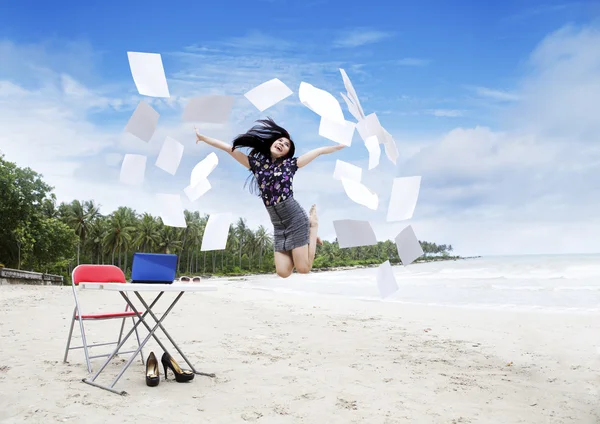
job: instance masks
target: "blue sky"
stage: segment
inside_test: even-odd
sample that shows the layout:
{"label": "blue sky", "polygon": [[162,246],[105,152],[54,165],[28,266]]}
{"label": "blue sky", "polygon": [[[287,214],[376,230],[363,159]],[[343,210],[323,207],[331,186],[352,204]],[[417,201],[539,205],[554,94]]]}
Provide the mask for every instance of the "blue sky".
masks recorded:
{"label": "blue sky", "polygon": [[[317,160],[296,177],[297,199],[308,208],[314,201],[320,206],[322,236],[333,239],[333,219],[370,219],[380,239],[393,238],[405,225],[412,224],[419,238],[454,245],[460,254],[591,252],[598,249],[584,237],[600,229],[597,212],[599,144],[600,76],[598,3],[537,1],[476,2],[391,2],[258,0],[208,2],[106,1],[96,5],[83,2],[2,2],[0,20],[0,148],[9,159],[38,170],[53,185],[60,200],[95,198],[107,214],[119,204],[154,213],[153,194],[158,191],[177,193],[185,187],[192,167],[212,150],[195,144],[189,125],[181,122],[182,108],[190,97],[211,93],[237,96],[230,123],[226,127],[200,126],[205,133],[228,141],[268,113],[290,130],[301,153],[330,142],[318,136],[319,117],[298,102],[297,90],[301,80],[331,92],[340,100],[347,119],[353,120],[339,94],[345,92],[338,68],[345,69],[354,85],[366,114],[376,112],[385,128],[393,135],[401,154],[396,167],[382,154],[381,165],[365,175],[365,184],[377,187],[381,206],[375,213],[348,200],[337,181],[331,178],[336,158],[364,166],[369,158],[357,134],[351,148]],[[213,189],[199,201],[186,207],[208,213],[229,210],[247,219],[250,226],[270,225],[260,202],[244,191],[245,171],[219,151],[220,165],[214,173]],[[161,53],[171,94],[169,100],[147,98],[137,93],[127,61],[127,50]],[[384,222],[392,177],[422,175],[421,193],[413,221],[399,223]],[[261,114],[242,96],[247,90],[277,76],[293,90],[295,95]],[[123,129],[140,99],[148,100],[161,114],[158,130],[149,144],[123,133]],[[145,186],[138,191],[118,185],[120,162],[126,152],[149,155]],[[185,144],[185,156],[174,178],[152,165],[167,134]]]}

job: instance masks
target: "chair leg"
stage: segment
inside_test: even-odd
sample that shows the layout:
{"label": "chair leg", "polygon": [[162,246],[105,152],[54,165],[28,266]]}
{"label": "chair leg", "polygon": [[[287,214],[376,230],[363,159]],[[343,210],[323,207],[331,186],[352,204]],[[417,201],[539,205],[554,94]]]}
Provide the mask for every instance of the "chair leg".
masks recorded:
{"label": "chair leg", "polygon": [[121,341],[123,333],[125,323],[126,319],[127,318],[123,318],[120,330],[119,337],[117,343],[117,345],[119,345]]}
{"label": "chair leg", "polygon": [[76,312],[76,308],[75,306],[73,313],[71,321],[70,329],[69,331],[67,343],[64,356],[63,363],[66,363],[70,346],[70,344],[74,327]]}
{"label": "chair leg", "polygon": [[92,368],[90,360],[89,355],[88,347],[85,335],[84,327],[82,317],[81,319],[81,314],[79,314],[79,318],[78,320],[79,322],[82,339],[83,347],[85,355],[88,371],[91,375],[92,372]]}
{"label": "chair leg", "polygon": [[[135,331],[138,344],[138,348],[141,344],[140,339],[137,327],[135,327]],[[140,355],[143,366],[145,363],[142,349],[140,349]],[[135,320],[132,316],[132,322],[134,326],[135,326]]]}

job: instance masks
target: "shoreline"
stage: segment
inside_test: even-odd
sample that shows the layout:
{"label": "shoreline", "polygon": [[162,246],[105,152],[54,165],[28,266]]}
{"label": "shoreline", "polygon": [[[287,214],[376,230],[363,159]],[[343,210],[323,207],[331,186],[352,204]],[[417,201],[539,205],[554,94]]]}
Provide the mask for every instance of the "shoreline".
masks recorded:
{"label": "shoreline", "polygon": [[[375,268],[379,267],[382,263],[375,263],[377,264],[353,265],[332,267],[320,268],[314,268],[310,271],[313,273],[317,273],[352,270],[356,269]],[[209,274],[205,275],[200,273],[196,275],[201,277],[203,279],[219,279],[233,277],[249,277],[265,275],[272,275],[276,272],[257,272],[255,273],[242,273],[220,274]],[[433,262],[454,261],[480,258],[483,256],[469,256],[467,257],[454,256],[450,257],[431,257],[427,260],[417,260],[409,265],[413,265]],[[401,266],[402,262],[389,263],[393,266]],[[193,277],[193,275],[181,274],[186,276]]]}

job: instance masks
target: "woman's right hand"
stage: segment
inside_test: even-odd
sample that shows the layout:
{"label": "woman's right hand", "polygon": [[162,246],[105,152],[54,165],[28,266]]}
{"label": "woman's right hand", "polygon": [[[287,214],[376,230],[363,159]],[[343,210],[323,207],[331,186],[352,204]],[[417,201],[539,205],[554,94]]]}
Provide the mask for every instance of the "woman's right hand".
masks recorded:
{"label": "woman's right hand", "polygon": [[199,133],[196,127],[194,127],[194,128],[196,135],[197,139],[196,143],[197,145],[199,141],[205,142],[206,141],[205,136]]}

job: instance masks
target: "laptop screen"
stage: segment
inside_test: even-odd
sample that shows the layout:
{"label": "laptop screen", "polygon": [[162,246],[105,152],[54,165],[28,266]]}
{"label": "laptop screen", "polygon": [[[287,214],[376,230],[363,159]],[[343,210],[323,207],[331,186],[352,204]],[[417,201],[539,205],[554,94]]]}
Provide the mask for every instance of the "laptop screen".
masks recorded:
{"label": "laptop screen", "polygon": [[135,253],[133,258],[132,271],[132,283],[173,283],[176,275],[177,261],[177,255],[173,254]]}

